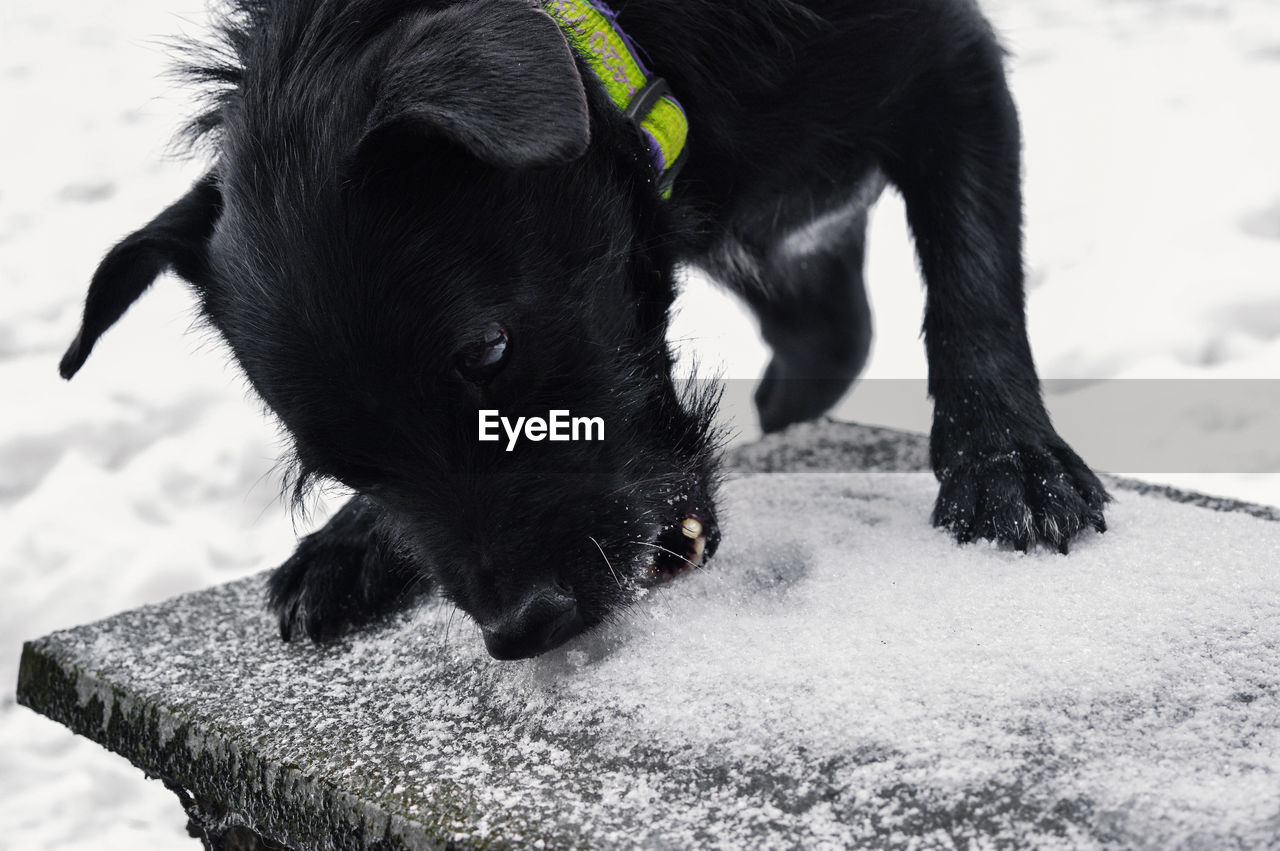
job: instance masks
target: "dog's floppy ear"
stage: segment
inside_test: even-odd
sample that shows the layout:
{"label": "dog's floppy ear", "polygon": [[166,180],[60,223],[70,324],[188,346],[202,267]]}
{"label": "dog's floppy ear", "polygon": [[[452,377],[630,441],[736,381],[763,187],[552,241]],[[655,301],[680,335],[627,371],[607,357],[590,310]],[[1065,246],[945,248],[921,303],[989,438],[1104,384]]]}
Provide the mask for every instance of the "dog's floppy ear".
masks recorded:
{"label": "dog's floppy ear", "polygon": [[462,3],[422,14],[411,24],[390,55],[362,145],[390,130],[405,129],[458,142],[481,160],[500,167],[528,167],[569,161],[581,156],[590,141],[586,96],[574,57],[560,28],[544,10],[525,0]]}
{"label": "dog's floppy ear", "polygon": [[110,328],[163,271],[172,268],[183,278],[198,285],[206,278],[208,241],[221,211],[221,194],[212,175],[207,175],[184,196],[157,216],[144,227],[126,237],[110,250],[97,269],[89,286],[80,330],[60,362],[59,370],[63,379],[70,379],[83,365],[99,337]]}

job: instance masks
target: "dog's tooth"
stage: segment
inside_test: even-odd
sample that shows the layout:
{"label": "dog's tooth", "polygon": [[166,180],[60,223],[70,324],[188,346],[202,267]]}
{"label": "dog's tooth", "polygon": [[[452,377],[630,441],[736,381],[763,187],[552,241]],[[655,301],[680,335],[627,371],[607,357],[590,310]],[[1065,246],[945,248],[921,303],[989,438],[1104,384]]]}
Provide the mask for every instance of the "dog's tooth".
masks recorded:
{"label": "dog's tooth", "polygon": [[682,531],[685,537],[692,539],[699,539],[703,534],[703,525],[699,520],[693,517],[687,517],[682,524]]}
{"label": "dog's tooth", "polygon": [[700,535],[693,540],[693,558],[690,560],[696,565],[700,565],[704,556],[707,540],[704,535]]}

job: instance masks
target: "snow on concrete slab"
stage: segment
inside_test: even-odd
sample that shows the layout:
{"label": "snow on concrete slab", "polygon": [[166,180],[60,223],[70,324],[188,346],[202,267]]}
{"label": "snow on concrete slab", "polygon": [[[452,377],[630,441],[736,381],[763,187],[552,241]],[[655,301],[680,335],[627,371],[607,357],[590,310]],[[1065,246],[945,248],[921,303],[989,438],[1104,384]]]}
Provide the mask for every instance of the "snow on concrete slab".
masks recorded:
{"label": "snow on concrete slab", "polygon": [[[508,664],[488,659],[477,629],[447,606],[430,604],[372,632],[325,649],[279,643],[256,577],[49,637],[35,650],[81,672],[78,695],[125,695],[113,712],[124,720],[140,707],[161,707],[161,722],[191,723],[190,752],[157,766],[150,743],[122,745],[130,722],[81,731],[138,751],[132,757],[195,788],[217,787],[236,810],[290,838],[314,829],[296,814],[322,798],[349,819],[415,844],[431,841],[562,846],[835,847],[866,841],[889,847],[1008,843],[1044,846],[1263,847],[1280,832],[1280,523],[1124,491],[1110,512],[1111,532],[1079,540],[1071,556],[956,544],[926,522],[937,485],[928,473],[754,474],[725,486],[725,545],[708,569],[654,593],[606,627],[536,660]],[[231,783],[221,772],[287,766]]]}

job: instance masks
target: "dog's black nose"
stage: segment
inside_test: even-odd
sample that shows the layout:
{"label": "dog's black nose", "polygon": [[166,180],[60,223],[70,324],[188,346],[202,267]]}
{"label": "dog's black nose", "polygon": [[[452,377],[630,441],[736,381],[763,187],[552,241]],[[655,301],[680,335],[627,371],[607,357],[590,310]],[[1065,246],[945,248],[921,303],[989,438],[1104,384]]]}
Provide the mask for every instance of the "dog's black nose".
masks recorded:
{"label": "dog's black nose", "polygon": [[536,591],[527,597],[514,611],[492,628],[483,629],[487,650],[496,660],[513,660],[533,657],[559,646],[583,630],[585,622],[575,600],[561,590],[548,587]]}

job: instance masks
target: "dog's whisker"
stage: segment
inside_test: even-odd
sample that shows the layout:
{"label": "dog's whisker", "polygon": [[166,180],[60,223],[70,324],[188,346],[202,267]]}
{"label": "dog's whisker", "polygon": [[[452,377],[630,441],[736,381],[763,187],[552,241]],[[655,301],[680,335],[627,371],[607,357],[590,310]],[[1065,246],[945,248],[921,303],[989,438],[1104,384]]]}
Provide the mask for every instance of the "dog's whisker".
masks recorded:
{"label": "dog's whisker", "polygon": [[599,550],[616,582],[620,588],[624,587],[623,583],[611,563],[602,546],[594,537],[589,535],[588,537]]}
{"label": "dog's whisker", "polygon": [[681,477],[668,473],[659,473],[630,481],[603,495],[607,499],[629,490],[640,492],[652,485],[660,485],[664,484],[671,488],[677,488],[684,484]]}
{"label": "dog's whisker", "polygon": [[637,491],[641,491],[648,486],[659,483],[670,479],[670,477],[662,474],[658,474],[647,478],[629,482],[605,494],[603,498],[608,499],[628,490]]}
{"label": "dog's whisker", "polygon": [[653,542],[637,541],[632,541],[631,543],[652,547],[662,551],[685,562],[693,568],[698,569],[703,566],[674,551],[666,547]]}
{"label": "dog's whisker", "polygon": [[457,612],[456,606],[451,608],[444,632],[441,644],[441,649],[443,650],[448,648],[449,640],[451,631]]}
{"label": "dog's whisker", "polygon": [[421,573],[415,576],[406,590],[406,596],[411,597],[416,596],[423,588],[428,586],[432,578],[429,574]]}

